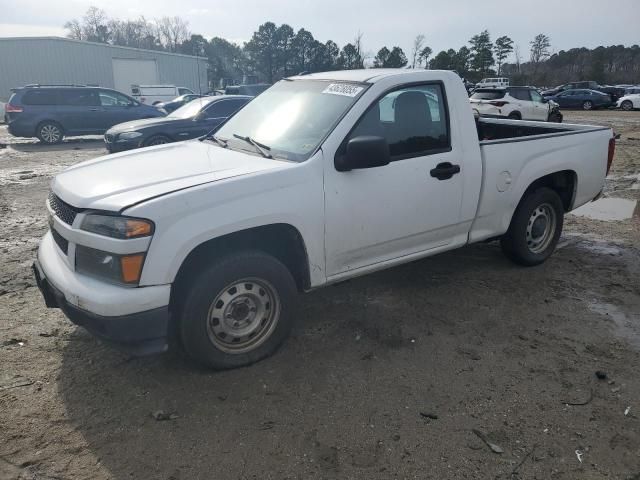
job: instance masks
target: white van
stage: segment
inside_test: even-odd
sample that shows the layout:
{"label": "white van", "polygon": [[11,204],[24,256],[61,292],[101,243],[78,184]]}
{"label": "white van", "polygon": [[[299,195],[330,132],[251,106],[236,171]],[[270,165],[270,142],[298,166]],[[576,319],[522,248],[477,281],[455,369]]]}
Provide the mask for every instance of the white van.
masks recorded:
{"label": "white van", "polygon": [[497,78],[483,78],[480,82],[476,84],[476,88],[492,88],[509,87],[509,78],[499,77]]}
{"label": "white van", "polygon": [[142,103],[153,105],[163,102],[168,102],[179,96],[187,94],[196,94],[191,90],[184,87],[177,87],[173,85],[131,85],[131,94],[134,98]]}

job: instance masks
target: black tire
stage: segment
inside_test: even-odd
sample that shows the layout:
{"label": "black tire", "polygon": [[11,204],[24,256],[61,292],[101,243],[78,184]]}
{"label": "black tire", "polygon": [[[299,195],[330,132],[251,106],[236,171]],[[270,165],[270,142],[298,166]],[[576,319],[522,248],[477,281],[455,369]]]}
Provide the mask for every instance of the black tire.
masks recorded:
{"label": "black tire", "polygon": [[[549,188],[543,187],[527,194],[520,202],[512,218],[508,231],[501,239],[501,246],[504,253],[509,259],[518,264],[526,266],[533,266],[543,263],[554,251],[562,231],[564,215],[564,209],[562,201],[557,193]],[[541,226],[544,225],[544,232],[538,236]],[[554,230],[546,231],[547,225]]]}
{"label": "black tire", "polygon": [[631,101],[627,100],[625,101],[623,101],[621,105],[621,108],[626,111],[632,111],[633,109],[633,104]]}
{"label": "black tire", "polygon": [[[258,251],[246,251],[224,256],[215,261],[196,275],[187,290],[186,299],[182,308],[179,329],[184,349],[190,357],[206,366],[216,369],[226,369],[247,366],[274,353],[290,333],[293,323],[293,313],[297,296],[296,284],[289,270],[276,258]],[[242,343],[234,343],[236,338],[246,338]],[[246,327],[255,328],[248,336]],[[244,314],[245,318],[236,318],[236,313]],[[230,335],[220,330],[233,330]],[[251,299],[252,311],[246,299]],[[256,285],[248,290],[249,283]],[[229,325],[242,322],[242,325]]]}
{"label": "black tire", "polygon": [[584,101],[582,105],[583,110],[589,111],[593,109],[594,109],[594,107],[593,102],[586,100],[588,101]]}
{"label": "black tire", "polygon": [[151,146],[165,144],[174,142],[173,141],[173,140],[167,136],[159,134],[160,135],[154,135],[146,140],[145,140],[143,145],[146,147],[147,146]]}
{"label": "black tire", "polygon": [[48,145],[52,145],[61,143],[64,137],[64,131],[62,127],[59,123],[52,121],[43,121],[37,126],[36,131],[36,135],[39,140],[43,143]]}
{"label": "black tire", "polygon": [[560,113],[554,112],[549,115],[548,122],[557,123],[562,123],[563,119],[563,117]]}
{"label": "black tire", "polygon": [[515,120],[521,120],[522,118],[521,114],[518,112],[512,112],[508,115],[508,119]]}

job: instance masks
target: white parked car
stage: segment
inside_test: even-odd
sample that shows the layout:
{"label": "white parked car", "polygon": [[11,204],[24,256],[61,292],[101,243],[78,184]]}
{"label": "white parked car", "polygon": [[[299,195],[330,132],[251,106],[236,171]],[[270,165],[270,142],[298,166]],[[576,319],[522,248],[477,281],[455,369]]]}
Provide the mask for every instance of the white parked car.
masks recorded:
{"label": "white parked car", "polygon": [[640,93],[636,93],[632,94],[626,94],[622,97],[618,99],[616,104],[618,108],[620,108],[624,110],[629,111],[636,109],[640,109]]}
{"label": "white parked car", "polygon": [[165,351],[174,334],[191,357],[214,369],[248,365],[272,354],[288,335],[298,314],[294,306],[299,293],[473,243],[500,238],[504,254],[521,265],[538,265],[551,256],[561,234],[564,214],[600,196],[616,148],[611,129],[604,127],[474,118],[463,83],[454,72],[430,70],[376,69],[317,73],[283,79],[249,103],[214,133],[203,138],[115,154],[74,165],[53,179],[47,205],[51,227],[40,243],[33,272],[48,306],[60,308],[74,323],[137,354]]}
{"label": "white parked car", "polygon": [[179,87],[171,85],[132,85],[131,90],[131,94],[136,100],[149,105],[155,105],[164,102],[168,102],[180,96],[187,94],[196,94],[193,91],[185,87]]}
{"label": "white parked car", "polygon": [[491,88],[508,87],[510,83],[508,78],[502,77],[495,78],[485,78],[476,84],[476,89],[481,88]]}
{"label": "white parked car", "polygon": [[562,115],[559,110],[557,103],[545,99],[534,87],[508,87],[506,88],[488,88],[476,89],[469,99],[472,109],[481,116],[499,118],[507,118],[515,120],[551,121],[558,123],[562,121]]}

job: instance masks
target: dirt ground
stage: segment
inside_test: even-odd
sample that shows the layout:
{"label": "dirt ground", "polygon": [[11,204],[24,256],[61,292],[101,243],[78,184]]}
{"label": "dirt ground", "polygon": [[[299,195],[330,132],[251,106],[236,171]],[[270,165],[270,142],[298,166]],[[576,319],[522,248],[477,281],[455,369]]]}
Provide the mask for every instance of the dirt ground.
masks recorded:
{"label": "dirt ground", "polygon": [[[613,222],[568,215],[559,250],[545,265],[524,269],[505,260],[496,243],[476,245],[303,295],[295,333],[275,356],[248,368],[219,373],[203,370],[175,353],[135,360],[111,349],[67,321],[59,311],[46,309],[31,277],[30,266],[46,226],[44,203],[51,177],[68,165],[103,154],[100,139],[76,139],[52,148],[9,137],[5,127],[0,127],[0,141],[11,144],[0,152],[0,479],[411,479],[640,479],[640,216]],[[586,113],[568,112],[566,121],[612,125],[622,136],[606,190],[608,197],[640,200],[640,112],[599,111]],[[158,411],[175,415],[161,422],[152,416]]]}

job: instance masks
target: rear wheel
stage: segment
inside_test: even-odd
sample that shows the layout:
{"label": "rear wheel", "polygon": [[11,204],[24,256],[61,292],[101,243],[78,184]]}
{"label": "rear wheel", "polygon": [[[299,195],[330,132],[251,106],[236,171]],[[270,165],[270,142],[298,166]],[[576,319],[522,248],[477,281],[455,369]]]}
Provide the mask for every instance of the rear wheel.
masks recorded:
{"label": "rear wheel", "polygon": [[583,110],[592,110],[593,108],[593,104],[592,102],[587,100],[588,101],[584,101],[582,105]]}
{"label": "rear wheel", "polygon": [[293,309],[297,293],[294,280],[288,269],[276,258],[258,251],[247,251],[221,257],[195,277],[188,290],[180,321],[180,332],[185,351],[198,362],[215,369],[226,369],[249,365],[274,353],[290,332],[293,322]]}
{"label": "rear wheel", "polygon": [[509,119],[514,120],[521,120],[522,118],[520,113],[518,112],[511,112],[508,116]]}
{"label": "rear wheel", "polygon": [[144,142],[144,146],[149,146],[160,145],[173,142],[172,141],[169,137],[168,137],[164,135],[154,135],[148,139]]}
{"label": "rear wheel", "polygon": [[53,144],[58,144],[63,140],[64,136],[62,128],[58,123],[51,121],[45,121],[38,126],[36,134],[40,141],[43,143],[52,145]]}
{"label": "rear wheel", "polygon": [[528,194],[522,199],[515,212],[508,231],[501,239],[501,247],[506,256],[516,263],[527,266],[537,265],[545,261],[554,251],[562,231],[564,214],[564,208],[558,193],[548,188],[540,188]]}
{"label": "rear wheel", "polygon": [[627,100],[625,101],[623,101],[621,105],[621,108],[626,111],[630,111],[633,110],[633,104],[631,101]]}

